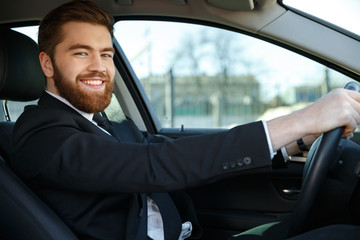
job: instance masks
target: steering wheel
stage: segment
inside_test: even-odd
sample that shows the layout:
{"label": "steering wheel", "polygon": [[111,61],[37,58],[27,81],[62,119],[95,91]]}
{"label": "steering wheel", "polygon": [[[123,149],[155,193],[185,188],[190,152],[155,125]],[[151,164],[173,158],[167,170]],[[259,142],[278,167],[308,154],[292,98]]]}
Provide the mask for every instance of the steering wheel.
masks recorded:
{"label": "steering wheel", "polygon": [[[314,203],[322,183],[326,176],[330,166],[337,158],[336,149],[341,139],[344,129],[343,127],[337,128],[325,133],[314,142],[309,152],[304,170],[302,189],[295,209],[292,216],[288,232],[288,237],[294,236],[303,232],[306,220],[309,215],[311,208]],[[345,89],[360,91],[360,85],[354,82],[346,83]]]}

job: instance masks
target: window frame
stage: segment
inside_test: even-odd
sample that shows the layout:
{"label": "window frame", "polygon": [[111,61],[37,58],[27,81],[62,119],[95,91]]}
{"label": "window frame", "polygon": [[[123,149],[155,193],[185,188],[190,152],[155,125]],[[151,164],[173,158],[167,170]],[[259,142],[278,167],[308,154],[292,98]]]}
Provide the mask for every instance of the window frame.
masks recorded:
{"label": "window frame", "polygon": [[[124,81],[135,101],[137,107],[147,131],[151,133],[164,133],[176,137],[184,135],[190,135],[200,133],[207,133],[223,131],[227,129],[215,128],[183,128],[180,126],[169,128],[162,127],[158,118],[155,113],[142,85],[133,70],[130,63],[118,42],[116,40],[116,48],[121,50],[117,51],[119,59],[120,59],[116,65]],[[310,53],[263,35],[261,35],[251,32],[221,24],[202,20],[178,17],[148,16],[123,16],[115,18],[115,24],[119,21],[139,21],[137,20],[146,21],[156,21],[175,22],[196,24],[223,29],[258,39],[277,46],[295,53],[314,61],[342,74],[356,81],[360,81],[360,76],[357,74],[339,65],[333,63]]]}

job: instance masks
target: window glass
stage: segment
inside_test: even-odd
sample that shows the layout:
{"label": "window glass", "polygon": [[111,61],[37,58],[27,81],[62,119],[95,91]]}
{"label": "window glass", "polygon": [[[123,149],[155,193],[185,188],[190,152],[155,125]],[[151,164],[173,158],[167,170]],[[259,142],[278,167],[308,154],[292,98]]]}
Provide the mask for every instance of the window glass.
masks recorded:
{"label": "window glass", "polygon": [[164,128],[178,127],[183,126],[187,128],[228,128],[232,126],[262,119],[267,120],[299,109],[313,102],[333,88],[342,87],[352,79],[304,57],[269,43],[241,34],[211,27],[182,23],[151,21],[121,21],[115,24],[115,36],[131,64],[147,95],[160,122]]}
{"label": "window glass", "polygon": [[31,38],[36,42],[38,41],[38,30],[39,26],[37,25],[35,26],[31,26],[21,27],[13,28],[13,30],[17,31],[24,34],[25,35],[26,35]]}
{"label": "window glass", "polygon": [[9,111],[11,121],[16,121],[16,119],[20,116],[23,111],[25,106],[30,105],[37,104],[37,100],[35,101],[23,102],[11,101],[7,101],[7,107]]}
{"label": "window glass", "polygon": [[122,110],[122,109],[114,93],[112,96],[111,101],[109,105],[105,110],[105,112],[109,120],[117,122],[120,122],[127,118],[126,117]]}

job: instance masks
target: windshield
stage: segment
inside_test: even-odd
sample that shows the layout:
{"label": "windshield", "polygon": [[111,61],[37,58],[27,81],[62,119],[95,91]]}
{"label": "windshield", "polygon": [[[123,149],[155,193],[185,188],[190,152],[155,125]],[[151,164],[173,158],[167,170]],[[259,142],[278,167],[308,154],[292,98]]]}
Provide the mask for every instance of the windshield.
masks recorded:
{"label": "windshield", "polygon": [[331,23],[354,33],[360,35],[360,0],[283,0],[283,3],[288,6],[295,8]]}

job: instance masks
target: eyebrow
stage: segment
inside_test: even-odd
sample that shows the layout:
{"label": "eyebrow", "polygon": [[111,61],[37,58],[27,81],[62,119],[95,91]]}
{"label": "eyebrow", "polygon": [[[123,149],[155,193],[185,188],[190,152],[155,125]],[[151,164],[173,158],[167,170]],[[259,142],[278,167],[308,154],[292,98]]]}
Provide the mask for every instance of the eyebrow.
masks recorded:
{"label": "eyebrow", "polygon": [[[94,50],[94,48],[88,45],[82,44],[77,44],[73,45],[68,49],[69,51],[77,49],[81,49]],[[101,49],[101,53],[102,52],[106,51],[115,52],[115,49],[112,47],[109,47]]]}

